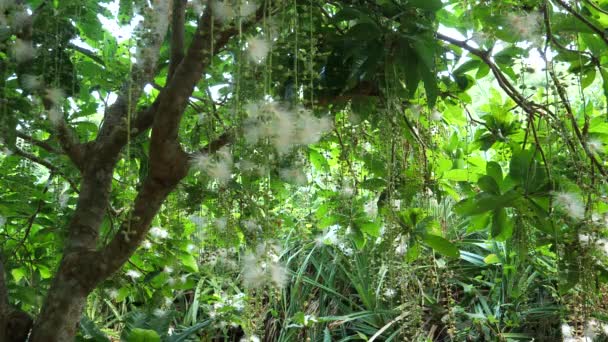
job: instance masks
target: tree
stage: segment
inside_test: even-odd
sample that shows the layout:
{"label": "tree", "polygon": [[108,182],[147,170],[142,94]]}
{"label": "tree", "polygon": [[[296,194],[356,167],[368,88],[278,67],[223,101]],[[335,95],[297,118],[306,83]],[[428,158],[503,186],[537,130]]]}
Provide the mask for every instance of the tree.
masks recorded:
{"label": "tree", "polygon": [[[296,147],[315,143],[332,128],[329,120],[311,114],[326,111],[334,118],[350,107],[381,132],[392,126],[403,135],[404,144],[420,158],[416,183],[440,193],[449,194],[431,174],[440,167],[429,162],[433,121],[443,120],[434,107],[448,113],[458,107],[465,122],[482,125],[476,144],[483,152],[502,141],[513,150],[509,177],[516,187],[505,192],[502,176],[493,178],[490,165],[478,184],[483,193],[465,199],[455,208],[464,216],[489,215],[492,238],[508,238],[507,213],[543,225],[550,209],[543,204],[555,188],[544,147],[549,145],[536,130],[561,132],[562,142],[590,174],[608,177],[604,163],[592,147],[587,113],[577,116],[556,69],[547,62],[547,92],[553,90],[560,106],[556,109],[516,87],[515,61],[536,49],[546,61],[550,50],[589,86],[598,72],[602,79],[604,95],[608,96],[604,50],[608,41],[598,21],[605,20],[605,5],[589,1],[574,6],[564,1],[482,2],[474,9],[464,1],[259,1],[157,1],[121,1],[117,17],[125,24],[140,21],[133,36],[123,41],[103,28],[96,13],[109,11],[96,1],[0,1],[2,32],[2,145],[20,161],[28,160],[48,170],[48,180],[43,187],[31,186],[34,214],[24,221],[17,239],[7,235],[2,247],[5,263],[16,263],[15,255],[29,255],[30,233],[45,209],[44,198],[54,178],[62,178],[78,199],[64,227],[57,227],[55,244],[61,256],[31,331],[31,341],[66,341],[74,338],[88,295],[125,264],[145,239],[164,202],[192,172],[202,171],[221,185],[232,181],[232,157],[226,146],[242,150],[267,142],[262,151],[293,162]],[[498,85],[527,120],[523,142],[512,139],[520,128],[513,118],[494,114],[475,119],[468,111],[468,91],[476,82],[470,71],[480,78],[491,72]],[[0,337],[20,342],[32,324],[24,312],[11,307],[4,279],[0,276]],[[458,249],[442,236],[424,233],[420,238],[428,247],[450,257],[458,256]],[[464,34],[483,32],[483,38],[458,39],[437,31],[440,23]],[[461,182],[463,169],[447,167],[444,180]],[[42,178],[38,168],[28,168],[21,181],[34,183]],[[416,129],[409,111],[426,111],[429,118]],[[221,104],[209,87],[228,83]],[[122,182],[134,181],[136,193],[120,196]],[[389,174],[384,177],[401,189],[407,176]],[[378,206],[384,207],[391,188],[380,186]],[[523,213],[526,200],[536,205],[537,217]],[[498,21],[494,13],[512,10],[516,15]],[[585,218],[585,209],[569,207],[575,218]],[[394,165],[401,167],[395,156],[412,157],[407,152],[392,152]],[[353,224],[357,233],[363,236],[367,222]],[[120,220],[115,230],[104,225],[109,218]],[[326,168],[322,155],[313,153],[319,168]],[[204,137],[197,112],[209,127]],[[338,134],[339,153],[349,154]],[[416,226],[415,219],[399,221],[402,226]],[[94,119],[99,107],[103,107],[101,120]],[[364,163],[371,169],[379,162],[371,160]],[[263,101],[265,95],[275,97],[276,102]],[[95,47],[87,49],[77,39]],[[279,176],[292,172],[286,167]]]}

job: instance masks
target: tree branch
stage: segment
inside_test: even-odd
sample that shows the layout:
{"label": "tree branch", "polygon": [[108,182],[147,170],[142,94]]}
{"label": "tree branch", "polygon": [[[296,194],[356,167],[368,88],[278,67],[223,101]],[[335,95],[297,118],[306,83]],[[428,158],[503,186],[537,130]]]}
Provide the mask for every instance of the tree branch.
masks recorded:
{"label": "tree branch", "polygon": [[608,38],[605,31],[595,25],[588,19],[581,14],[572,7],[565,1],[561,0],[553,0],[557,3],[567,11],[587,26],[593,31],[598,34],[603,41],[608,45]]}
{"label": "tree branch", "polygon": [[[179,179],[175,179],[171,182],[155,178],[153,174],[149,174],[135,200],[132,211],[121,225],[109,244],[100,250],[86,257],[96,261],[91,264],[94,266],[90,273],[85,279],[92,277],[96,283],[118,270],[135,251],[146,235],[152,221],[165,199],[186,174],[189,168],[189,156],[186,157],[178,167],[181,171]],[[229,133],[225,133],[201,149],[201,153],[214,153],[231,142],[233,138]]]}
{"label": "tree branch", "polygon": [[185,16],[187,1],[185,0],[174,0],[171,30],[171,54],[167,80],[169,80],[173,75],[177,67],[181,62],[184,56],[184,47],[185,25]]}
{"label": "tree branch", "polygon": [[16,133],[17,137],[18,137],[32,145],[42,148],[50,153],[56,154],[58,155],[62,154],[62,152],[58,150],[53,146],[47,142],[45,141],[38,140],[22,132],[18,131]]}
{"label": "tree branch", "polygon": [[78,193],[78,187],[76,183],[71,179],[61,170],[57,167],[51,163],[32,154],[24,151],[18,148],[14,148],[13,150],[15,154],[27,159],[46,168],[53,174],[53,173],[61,176],[65,181],[69,183],[71,188]]}
{"label": "tree branch", "polygon": [[97,56],[94,52],[87,49],[79,46],[69,42],[68,47],[78,52],[92,60],[105,68],[105,63],[101,57]]}

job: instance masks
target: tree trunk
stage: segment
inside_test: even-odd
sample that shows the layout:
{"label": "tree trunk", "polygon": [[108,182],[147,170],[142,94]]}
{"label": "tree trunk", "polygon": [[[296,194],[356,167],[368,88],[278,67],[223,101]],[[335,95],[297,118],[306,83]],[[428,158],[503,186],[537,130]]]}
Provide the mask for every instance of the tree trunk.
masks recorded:
{"label": "tree trunk", "polygon": [[58,342],[73,341],[76,334],[84,306],[88,294],[73,283],[76,283],[68,277],[64,276],[58,276],[54,282],[45,300],[42,311],[36,320],[30,339],[33,342]]}

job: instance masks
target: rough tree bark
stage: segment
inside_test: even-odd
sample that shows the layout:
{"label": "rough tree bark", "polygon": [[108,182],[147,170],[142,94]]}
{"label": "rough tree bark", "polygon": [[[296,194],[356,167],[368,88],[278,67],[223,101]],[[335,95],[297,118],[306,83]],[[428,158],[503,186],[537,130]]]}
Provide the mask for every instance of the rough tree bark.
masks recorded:
{"label": "rough tree bark", "polygon": [[[151,106],[138,112],[132,120],[132,132],[127,132],[125,116],[137,109],[128,105],[136,103],[146,83],[152,80],[156,72],[156,66],[143,66],[134,73],[115,103],[106,110],[103,123],[95,140],[87,143],[78,142],[67,124],[59,125],[56,136],[65,152],[82,174],[78,203],[68,228],[68,237],[60,264],[31,332],[29,341],[38,342],[71,341],[75,336],[87,297],[98,284],[115,272],[129,259],[146,235],[152,221],[166,198],[188,173],[190,155],[183,150],[178,139],[179,126],[189,98],[200,80],[214,53],[221,51],[232,37],[239,33],[235,27],[217,25],[212,37],[212,17],[209,5],[199,21],[195,35],[185,54],[184,28],[186,0],[175,0],[173,4],[170,41],[171,53],[168,82]],[[135,136],[139,135],[151,128],[149,173],[136,197],[128,219],[123,222],[119,230],[107,245],[99,247],[99,231],[110,195],[114,169],[128,140],[128,135]],[[8,297],[0,290],[0,339],[4,337],[8,324],[18,323],[8,318]],[[229,134],[224,134],[201,150],[211,154],[231,141]],[[152,45],[157,55],[166,34]],[[263,8],[246,25],[254,23],[263,16]],[[28,332],[31,328],[27,326],[21,330]],[[17,341],[24,341],[25,337],[21,336]]]}

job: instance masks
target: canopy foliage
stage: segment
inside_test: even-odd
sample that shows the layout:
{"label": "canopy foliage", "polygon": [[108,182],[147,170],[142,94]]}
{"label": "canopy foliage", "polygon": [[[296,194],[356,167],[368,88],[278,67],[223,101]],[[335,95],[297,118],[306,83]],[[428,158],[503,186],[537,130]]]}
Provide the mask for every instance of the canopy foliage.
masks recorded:
{"label": "canopy foliage", "polygon": [[107,340],[146,341],[224,340],[265,341],[428,340],[596,340],[607,337],[608,220],[606,144],[608,140],[608,0],[531,0],[519,1],[451,0],[320,1],[316,0],[132,0],[0,0],[0,341],[30,341]]}

